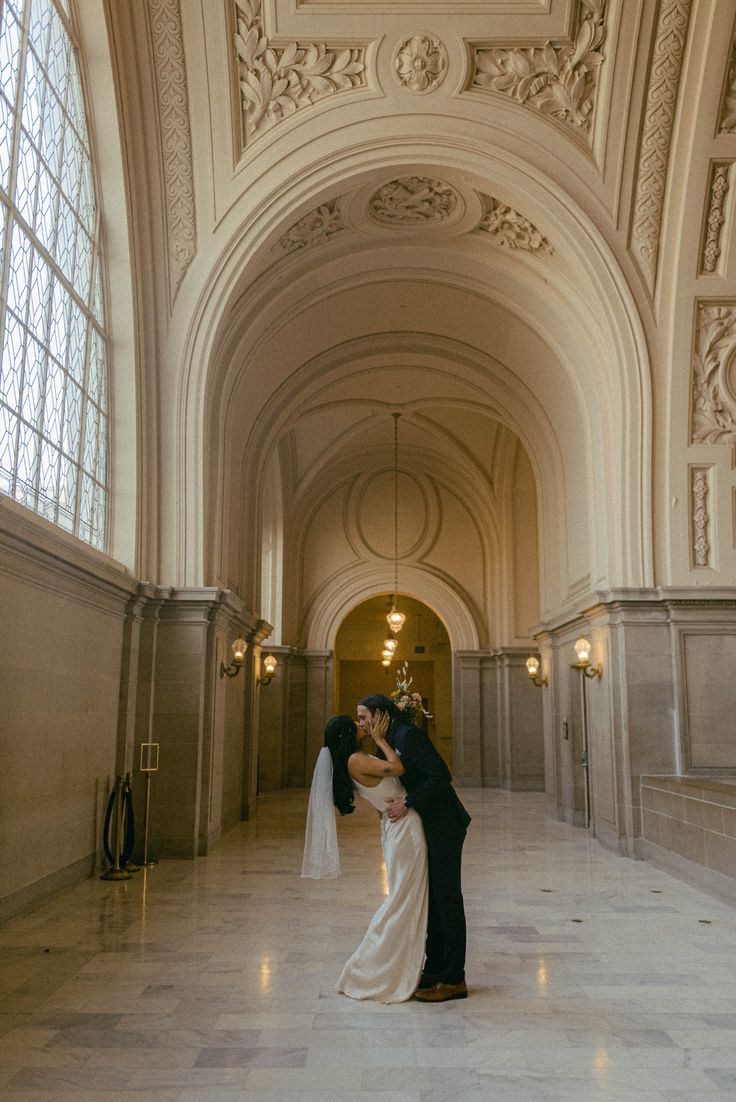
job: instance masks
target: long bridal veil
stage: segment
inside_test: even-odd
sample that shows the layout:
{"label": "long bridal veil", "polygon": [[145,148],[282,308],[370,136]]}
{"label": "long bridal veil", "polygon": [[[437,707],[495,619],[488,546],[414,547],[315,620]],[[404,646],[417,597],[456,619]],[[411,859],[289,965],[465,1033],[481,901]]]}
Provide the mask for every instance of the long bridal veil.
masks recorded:
{"label": "long bridal veil", "polygon": [[318,756],[315,766],[309,800],[301,876],[307,878],[334,878],[340,875],[340,866],[332,788],[333,769],[331,755],[328,747],[323,747]]}

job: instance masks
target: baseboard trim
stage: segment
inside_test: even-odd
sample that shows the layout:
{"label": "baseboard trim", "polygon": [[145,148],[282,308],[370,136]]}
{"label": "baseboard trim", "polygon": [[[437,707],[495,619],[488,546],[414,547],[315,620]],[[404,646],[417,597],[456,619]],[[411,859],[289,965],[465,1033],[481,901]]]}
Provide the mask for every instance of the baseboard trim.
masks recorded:
{"label": "baseboard trim", "polygon": [[0,898],[0,923],[30,910],[34,909],[56,893],[92,877],[98,869],[102,854],[92,853],[78,860]]}
{"label": "baseboard trim", "polygon": [[730,904],[736,904],[736,879],[685,858],[644,839],[642,843],[642,856],[644,860],[694,887]]}

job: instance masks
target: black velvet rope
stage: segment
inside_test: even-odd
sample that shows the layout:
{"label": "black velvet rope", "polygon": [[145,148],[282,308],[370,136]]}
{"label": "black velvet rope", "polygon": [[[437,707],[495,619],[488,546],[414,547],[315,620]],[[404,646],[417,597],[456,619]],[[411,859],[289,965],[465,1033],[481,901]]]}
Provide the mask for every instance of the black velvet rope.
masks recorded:
{"label": "black velvet rope", "polygon": [[[132,855],[135,844],[135,823],[132,790],[131,785],[126,782],[123,789],[123,807],[122,811],[123,825],[123,839],[120,857],[120,867],[124,868]],[[110,864],[114,866],[115,859],[111,844],[111,827],[117,789],[114,785],[109,797],[103,827],[103,846],[105,854]]]}

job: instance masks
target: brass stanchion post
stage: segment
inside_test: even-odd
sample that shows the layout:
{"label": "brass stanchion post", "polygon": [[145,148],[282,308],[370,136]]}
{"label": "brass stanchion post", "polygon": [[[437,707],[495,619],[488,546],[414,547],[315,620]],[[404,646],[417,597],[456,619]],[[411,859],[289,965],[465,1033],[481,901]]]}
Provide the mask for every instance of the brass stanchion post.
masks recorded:
{"label": "brass stanchion post", "polygon": [[119,776],[116,780],[115,787],[115,819],[114,842],[114,858],[113,867],[106,870],[99,878],[109,880],[123,880],[131,877],[131,873],[121,867],[120,860],[122,849],[122,816],[123,794],[123,777]]}
{"label": "brass stanchion post", "polygon": [[151,787],[152,774],[158,770],[159,743],[142,743],[140,757],[140,771],[146,774],[146,786],[144,832],[144,841],[142,867],[150,867],[156,865],[159,861],[154,858],[149,858],[148,852],[149,840]]}

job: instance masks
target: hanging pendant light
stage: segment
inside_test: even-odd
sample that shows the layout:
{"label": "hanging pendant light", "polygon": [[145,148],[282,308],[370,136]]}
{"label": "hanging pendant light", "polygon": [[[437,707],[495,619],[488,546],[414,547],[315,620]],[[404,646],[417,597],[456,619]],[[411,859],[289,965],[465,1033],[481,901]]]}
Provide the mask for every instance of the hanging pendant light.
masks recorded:
{"label": "hanging pendant light", "polygon": [[393,464],[394,486],[394,589],[391,599],[391,608],[387,616],[387,621],[390,631],[394,634],[398,633],[404,625],[406,617],[397,607],[398,582],[398,421],[401,414],[396,412],[392,414],[394,421],[394,460]]}

